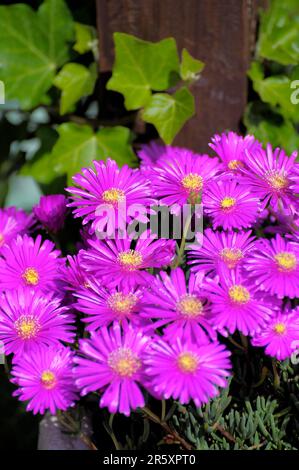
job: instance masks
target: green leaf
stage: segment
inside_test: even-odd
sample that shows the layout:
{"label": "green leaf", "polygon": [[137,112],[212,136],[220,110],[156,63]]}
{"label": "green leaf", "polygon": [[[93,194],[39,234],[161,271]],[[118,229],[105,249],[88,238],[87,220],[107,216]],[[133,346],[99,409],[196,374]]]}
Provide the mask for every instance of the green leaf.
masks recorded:
{"label": "green leaf", "polygon": [[137,162],[136,156],[131,147],[132,135],[129,129],[125,127],[121,126],[110,127],[102,128],[97,134],[98,143],[100,156],[103,160],[109,157],[117,161],[117,162],[121,167],[123,164],[127,164],[130,166],[135,166]]}
{"label": "green leaf", "polygon": [[53,162],[51,157],[51,153],[46,153],[32,163],[30,162],[26,163],[22,168],[19,175],[26,176],[30,176],[34,178],[34,180],[41,184],[48,184],[52,182],[57,176],[53,166]]}
{"label": "green leaf", "polygon": [[92,50],[93,50],[95,44],[95,40],[97,43],[96,32],[96,31],[94,27],[76,22],[75,25],[75,33],[76,41],[73,47],[73,49],[79,53],[79,54],[83,54]]}
{"label": "green leaf", "polygon": [[27,211],[31,210],[33,206],[39,202],[40,197],[42,193],[40,188],[36,182],[32,177],[16,175],[14,173],[9,180],[9,187],[5,202],[5,207],[11,206],[15,206],[18,208],[22,208]]}
{"label": "green leaf", "polygon": [[168,38],[156,43],[145,41],[124,33],[114,33],[115,51],[115,61],[112,76],[107,85],[107,89],[116,91],[123,94],[125,98],[125,105],[128,110],[135,110],[145,105],[149,100],[153,91],[160,91],[166,90],[172,86],[178,81],[179,75],[179,62],[175,40],[172,38]]}
{"label": "green leaf", "polygon": [[187,50],[187,49],[184,48],[182,52],[182,59],[180,67],[180,74],[181,78],[185,81],[195,81],[199,79],[199,75],[200,73],[203,69],[205,64],[201,61],[192,57]]}
{"label": "green leaf", "polygon": [[299,63],[299,5],[298,0],[272,0],[270,8],[262,14],[258,46],[258,53],[261,57],[278,62],[285,65]]}
{"label": "green leaf", "polygon": [[72,40],[73,30],[73,22],[69,11],[63,0],[45,0],[37,12],[31,9],[28,5],[20,4],[9,6],[0,6],[0,79],[5,83],[6,93],[6,100],[18,100],[22,109],[27,110],[41,103],[52,84],[56,69],[68,59],[68,41]]}
{"label": "green leaf", "polygon": [[79,99],[92,93],[93,91],[97,76],[96,64],[93,64],[89,69],[80,64],[74,63],[67,63],[60,71],[53,81],[54,85],[58,87],[62,91],[60,105],[60,114],[62,115],[74,109],[74,105]]}
{"label": "green leaf", "polygon": [[154,125],[158,131],[160,136],[166,144],[171,144],[174,138],[186,121],[194,115],[195,109],[193,96],[187,88],[183,87],[174,94],[170,95],[165,93],[154,94],[145,108],[143,114],[143,119],[148,122]]}

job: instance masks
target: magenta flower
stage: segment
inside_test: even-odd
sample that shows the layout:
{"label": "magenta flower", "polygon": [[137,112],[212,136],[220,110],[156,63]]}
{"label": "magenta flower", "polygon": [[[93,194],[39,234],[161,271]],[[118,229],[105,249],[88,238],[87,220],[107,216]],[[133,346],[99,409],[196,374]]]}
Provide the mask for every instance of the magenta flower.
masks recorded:
{"label": "magenta flower", "polygon": [[139,157],[141,161],[140,166],[142,170],[150,169],[153,165],[157,164],[160,158],[164,156],[167,151],[168,146],[166,146],[153,141],[148,144],[146,144],[142,145],[140,150],[138,152],[138,157]]}
{"label": "magenta flower", "polygon": [[[83,217],[83,224],[87,224],[89,221],[93,221],[92,229],[101,231],[108,223],[109,231],[122,225],[122,227],[133,218],[142,222],[147,220],[146,216],[138,211],[138,207],[147,208],[154,204],[150,182],[136,169],[132,169],[125,165],[120,169],[117,165],[115,161],[107,158],[107,162],[99,161],[94,161],[95,172],[92,168],[83,168],[82,174],[78,174],[73,177],[73,180],[78,187],[71,187],[66,190],[72,194],[73,201],[68,206],[74,208],[74,217]],[[109,209],[114,212],[115,220],[109,220],[109,214],[107,217],[107,211],[110,213]]]}
{"label": "magenta flower", "polygon": [[60,306],[60,299],[55,298],[51,295],[47,295],[41,292],[28,289],[19,288],[18,290],[7,291],[1,294],[0,311],[0,340],[3,342],[6,354],[15,353],[18,357],[25,352],[34,353],[39,345],[43,345],[48,347],[58,345],[60,341],[73,342],[75,336],[73,322],[73,316],[68,313],[68,308]]}
{"label": "magenta flower", "polygon": [[162,204],[170,206],[178,204],[182,205],[188,202],[193,203],[200,202],[201,193],[205,191],[211,179],[216,175],[220,168],[218,159],[209,157],[208,155],[199,155],[185,149],[172,148],[172,150],[169,149],[167,158],[161,160],[157,166],[153,168],[151,179],[153,186],[153,193],[161,200]]}
{"label": "magenta flower", "polygon": [[211,183],[203,199],[204,212],[212,218],[214,228],[221,227],[225,230],[229,229],[238,228],[238,229],[250,227],[257,219],[259,210],[259,200],[251,194],[250,188],[246,188],[244,185],[240,185],[234,180],[226,179]]}
{"label": "magenta flower", "polygon": [[119,324],[115,323],[110,329],[103,327],[96,333],[92,331],[90,340],[80,340],[80,351],[85,357],[76,356],[74,359],[78,365],[75,369],[76,383],[82,395],[95,391],[104,390],[100,400],[100,407],[107,407],[111,413],[119,412],[129,416],[131,411],[139,407],[144,407],[145,401],[138,384],[142,384],[144,380],[144,370],[143,359],[148,342],[148,338],[141,333],[141,331],[131,327],[126,328],[123,333]]}
{"label": "magenta flower", "polygon": [[67,266],[63,266],[61,270],[61,275],[66,284],[65,288],[70,291],[76,292],[79,289],[84,287],[87,288],[89,287],[89,283],[92,276],[87,273],[82,266],[82,252],[79,252],[79,254],[75,256],[67,255]]}
{"label": "magenta flower", "polygon": [[244,335],[251,335],[259,331],[278,304],[279,303],[267,295],[263,295],[258,291],[258,287],[251,283],[238,271],[232,270],[224,276],[216,277],[215,279],[207,278],[204,287],[206,290],[206,297],[210,300],[212,313],[211,322],[222,334],[226,335],[226,329],[231,335],[237,330],[241,331]]}
{"label": "magenta flower", "polygon": [[61,230],[64,224],[65,216],[67,207],[66,206],[67,200],[65,196],[60,194],[58,195],[41,196],[39,204],[34,207],[33,211],[36,217],[39,221],[45,228],[45,229],[54,234]]}
{"label": "magenta flower", "polygon": [[146,373],[151,379],[151,386],[155,394],[162,396],[165,399],[173,398],[183,404],[186,404],[193,400],[196,406],[200,406],[219,394],[219,387],[227,387],[227,382],[226,378],[230,375],[230,368],[229,353],[224,346],[216,342],[201,344],[192,342],[188,340],[181,341],[180,337],[176,337],[168,341],[161,339],[151,344],[145,359],[146,369]]}
{"label": "magenta flower", "polygon": [[248,150],[249,152],[253,152],[262,148],[261,143],[256,140],[253,136],[249,135],[243,137],[231,131],[227,133],[223,133],[220,135],[215,135],[211,140],[213,141],[209,145],[215,152],[224,164],[226,170],[232,171],[236,171],[245,166],[246,159],[245,150]]}
{"label": "magenta flower", "polygon": [[20,401],[28,401],[27,411],[31,411],[35,414],[39,413],[44,414],[48,409],[51,414],[56,414],[57,410],[65,410],[74,405],[78,394],[74,383],[72,371],[72,362],[73,354],[69,348],[62,347],[58,348],[46,348],[38,348],[33,353],[26,353],[18,358],[18,362],[14,364],[11,372],[13,378],[10,380],[19,388],[12,394],[18,397]]}
{"label": "magenta flower", "polygon": [[266,324],[259,333],[255,334],[252,340],[252,345],[259,347],[265,347],[265,353],[280,360],[284,360],[292,355],[293,352],[299,349],[299,310],[298,307],[293,310],[288,310],[285,312],[278,311],[273,315],[271,316]]}
{"label": "magenta flower", "polygon": [[60,270],[64,260],[59,259],[60,252],[54,249],[54,244],[46,239],[43,243],[42,238],[39,234],[35,240],[25,235],[23,237],[19,236],[8,245],[3,246],[2,251],[2,255],[3,259],[0,259],[0,284],[2,290],[11,289],[15,289],[21,286],[26,286],[36,290],[41,290],[45,292],[58,289],[60,285]]}
{"label": "magenta flower", "polygon": [[140,310],[142,307],[143,290],[136,288],[131,289],[126,286],[122,288],[118,286],[115,288],[109,289],[102,286],[100,282],[94,279],[93,281],[90,281],[87,288],[82,288],[73,295],[78,299],[75,307],[78,311],[87,314],[82,319],[83,322],[88,323],[87,330],[90,331],[98,330],[104,326],[108,326],[117,320],[120,324],[127,324],[129,322],[136,327],[148,323],[140,317]]}
{"label": "magenta flower", "polygon": [[240,232],[226,232],[214,231],[210,229],[206,229],[203,234],[197,234],[197,242],[191,245],[188,251],[188,256],[190,259],[189,264],[193,266],[192,270],[196,272],[201,271],[208,273],[219,274],[224,268],[229,270],[238,268],[243,266],[245,260],[254,248],[255,244],[255,238],[251,236],[252,231]]}
{"label": "magenta flower", "polygon": [[142,316],[148,319],[155,319],[156,321],[150,328],[156,328],[167,325],[163,332],[166,339],[186,335],[192,340],[208,341],[207,335],[213,339],[217,339],[217,334],[211,326],[209,322],[210,312],[210,308],[209,304],[201,291],[201,276],[196,276],[191,273],[187,288],[184,273],[182,269],[178,268],[171,271],[170,276],[161,270],[160,277],[156,278],[144,295],[144,307],[141,313]]}
{"label": "magenta flower", "polygon": [[265,239],[261,239],[249,258],[246,262],[246,269],[249,276],[253,278],[259,288],[260,289],[276,295],[280,298],[287,296],[291,298],[299,297],[299,244],[293,241],[289,241],[277,234],[276,237],[270,240]]}
{"label": "magenta flower", "polygon": [[28,215],[22,210],[14,207],[10,207],[5,209],[0,209],[0,253],[4,244],[8,244],[12,240],[18,235],[22,235],[26,233],[31,228],[33,221],[32,215]]}
{"label": "magenta flower", "polygon": [[169,265],[173,259],[175,254],[175,240],[158,239],[156,240],[148,233],[146,238],[139,238],[136,243],[129,238],[122,239],[89,241],[91,249],[82,252],[82,261],[83,267],[89,273],[101,279],[103,283],[109,286],[124,285],[130,288],[139,285],[145,285],[152,282],[153,276],[145,270],[148,268],[160,268]]}
{"label": "magenta flower", "polygon": [[298,176],[299,164],[295,162],[297,157],[297,152],[295,151],[289,158],[282,149],[276,148],[274,151],[269,143],[265,152],[262,148],[252,152],[246,151],[246,167],[242,169],[243,182],[249,186],[253,194],[263,200],[263,208],[270,204],[275,211],[282,210],[293,213],[298,206],[298,200],[294,194],[299,192]]}

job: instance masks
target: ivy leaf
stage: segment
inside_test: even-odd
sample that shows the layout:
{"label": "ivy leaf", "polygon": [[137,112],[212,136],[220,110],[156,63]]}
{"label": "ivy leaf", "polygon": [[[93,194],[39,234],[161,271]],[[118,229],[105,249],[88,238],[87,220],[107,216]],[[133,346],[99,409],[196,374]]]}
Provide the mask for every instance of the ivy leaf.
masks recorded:
{"label": "ivy leaf", "polygon": [[203,69],[205,65],[202,61],[199,60],[192,57],[187,50],[187,49],[184,48],[182,52],[182,59],[180,67],[180,74],[181,78],[185,81],[195,81],[199,79],[199,75],[200,73]]}
{"label": "ivy leaf", "polygon": [[175,40],[172,38],[168,38],[156,43],[145,41],[124,33],[114,33],[115,51],[115,61],[112,76],[107,85],[107,89],[119,92],[123,94],[125,98],[125,105],[128,110],[136,110],[145,105],[151,97],[151,90],[158,91],[166,90],[172,86],[178,81],[179,75],[179,62]]}
{"label": "ivy leaf", "polygon": [[129,129],[125,127],[121,126],[110,127],[102,128],[97,134],[98,143],[100,156],[103,160],[109,157],[117,161],[117,162],[121,167],[123,164],[127,164],[130,166],[134,166],[137,164],[137,160],[136,156],[131,147],[132,135]]}
{"label": "ivy leaf", "polygon": [[0,78],[5,84],[7,100],[18,100],[22,109],[28,110],[42,102],[46,93],[51,86],[57,67],[61,66],[68,58],[68,48],[67,43],[72,39],[73,23],[69,10],[63,0],[45,0],[37,12],[27,5],[23,4],[18,4],[10,6],[0,6]]}
{"label": "ivy leaf", "polygon": [[74,109],[74,105],[79,99],[92,93],[93,91],[97,76],[96,65],[94,64],[89,68],[77,63],[67,63],[60,71],[53,81],[54,85],[62,91],[60,105],[60,114],[62,115]]}
{"label": "ivy leaf", "polygon": [[75,33],[76,41],[73,47],[74,50],[80,54],[83,54],[92,50],[93,50],[94,45],[97,40],[95,28],[89,25],[83,24],[76,22],[75,25]]}
{"label": "ivy leaf", "polygon": [[186,87],[182,87],[175,94],[171,95],[164,93],[158,93],[153,95],[144,110],[143,114],[143,118],[145,121],[154,125],[158,131],[160,136],[166,144],[171,144],[174,138],[186,121],[194,115],[195,110],[194,97]]}

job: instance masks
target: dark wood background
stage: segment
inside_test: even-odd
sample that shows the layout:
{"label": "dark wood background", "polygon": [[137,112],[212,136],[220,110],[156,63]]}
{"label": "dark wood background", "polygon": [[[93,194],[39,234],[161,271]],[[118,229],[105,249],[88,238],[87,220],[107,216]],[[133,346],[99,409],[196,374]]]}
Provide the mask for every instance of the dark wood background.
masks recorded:
{"label": "dark wood background", "polygon": [[257,20],[259,8],[266,5],[266,0],[97,0],[97,21],[100,43],[100,65],[102,72],[111,70],[114,58],[112,34],[117,31],[129,33],[146,40],[157,41],[170,36],[176,39],[180,51],[184,46],[195,57],[205,62],[206,65],[201,78],[193,87],[197,113],[184,127],[175,140],[175,144],[189,147],[201,151],[207,150],[207,144],[213,134],[227,129],[239,130],[247,99],[248,83],[246,73],[255,48]]}

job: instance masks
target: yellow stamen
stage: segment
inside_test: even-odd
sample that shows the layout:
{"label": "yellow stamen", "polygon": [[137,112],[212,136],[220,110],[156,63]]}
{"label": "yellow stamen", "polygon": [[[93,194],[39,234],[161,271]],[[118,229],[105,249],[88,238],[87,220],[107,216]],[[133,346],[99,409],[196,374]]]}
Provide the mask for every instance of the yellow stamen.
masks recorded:
{"label": "yellow stamen", "polygon": [[198,358],[192,353],[187,352],[183,352],[178,356],[177,363],[180,370],[185,373],[193,373],[197,370],[198,366]]}
{"label": "yellow stamen", "polygon": [[102,197],[103,201],[109,204],[116,204],[125,200],[125,194],[123,190],[115,188],[110,188],[112,189],[105,190],[102,195]]}
{"label": "yellow stamen", "polygon": [[220,253],[222,260],[226,263],[227,267],[231,269],[235,268],[239,261],[243,258],[243,254],[241,250],[236,248],[224,248]]}
{"label": "yellow stamen", "polygon": [[54,388],[56,384],[56,378],[55,374],[51,371],[49,370],[45,370],[41,375],[41,380],[42,384],[45,389],[50,390]]}
{"label": "yellow stamen", "polygon": [[235,170],[241,167],[245,167],[244,166],[243,162],[242,162],[238,160],[230,160],[228,164],[228,168],[231,170]]}
{"label": "yellow stamen", "polygon": [[34,316],[30,315],[26,316],[27,315],[23,315],[16,321],[14,325],[17,333],[20,338],[24,340],[28,340],[34,338],[40,330],[40,326],[38,321]]}
{"label": "yellow stamen", "polygon": [[130,314],[136,304],[138,300],[137,296],[131,293],[127,294],[121,293],[115,293],[110,296],[108,300],[108,304],[111,309],[120,314]]}
{"label": "yellow stamen", "polygon": [[22,275],[22,277],[26,283],[26,284],[35,286],[38,284],[39,280],[39,276],[38,272],[35,268],[31,267],[30,267],[26,269]]}
{"label": "yellow stamen", "polygon": [[280,322],[278,323],[274,326],[274,332],[279,335],[282,335],[286,333],[286,328],[285,324],[284,324]]}
{"label": "yellow stamen", "polygon": [[232,197],[224,197],[221,202],[221,207],[222,209],[227,211],[231,209],[235,206],[236,202],[236,199]]}
{"label": "yellow stamen", "polygon": [[285,272],[289,272],[295,270],[297,265],[297,260],[296,255],[290,252],[281,252],[274,256],[279,269],[279,271]]}
{"label": "yellow stamen", "polygon": [[240,304],[246,304],[250,299],[250,294],[248,290],[244,287],[241,285],[234,285],[229,288],[229,296],[231,300],[235,303]]}
{"label": "yellow stamen", "polygon": [[118,254],[118,261],[121,265],[126,271],[134,271],[138,269],[141,265],[143,261],[143,259],[141,253],[135,250],[130,249],[125,251]]}
{"label": "yellow stamen", "polygon": [[202,314],[203,312],[203,307],[202,303],[195,295],[187,294],[181,297],[177,304],[177,309],[183,316],[191,318],[197,317],[197,316]]}
{"label": "yellow stamen", "polygon": [[4,244],[5,238],[4,240],[4,236],[1,232],[0,235],[0,247]]}
{"label": "yellow stamen", "polygon": [[284,189],[288,186],[288,182],[287,178],[283,175],[282,175],[277,172],[273,172],[265,176],[268,182],[272,189],[277,190],[275,191],[280,191]]}
{"label": "yellow stamen", "polygon": [[184,177],[181,182],[181,183],[184,188],[185,189],[190,192],[197,192],[197,193],[202,190],[203,184],[203,179],[199,174],[195,173],[190,173]]}
{"label": "yellow stamen", "polygon": [[137,356],[133,353],[131,349],[127,348],[120,348],[109,354],[108,360],[108,364],[115,373],[121,377],[131,377],[139,370],[141,366],[141,362]]}

